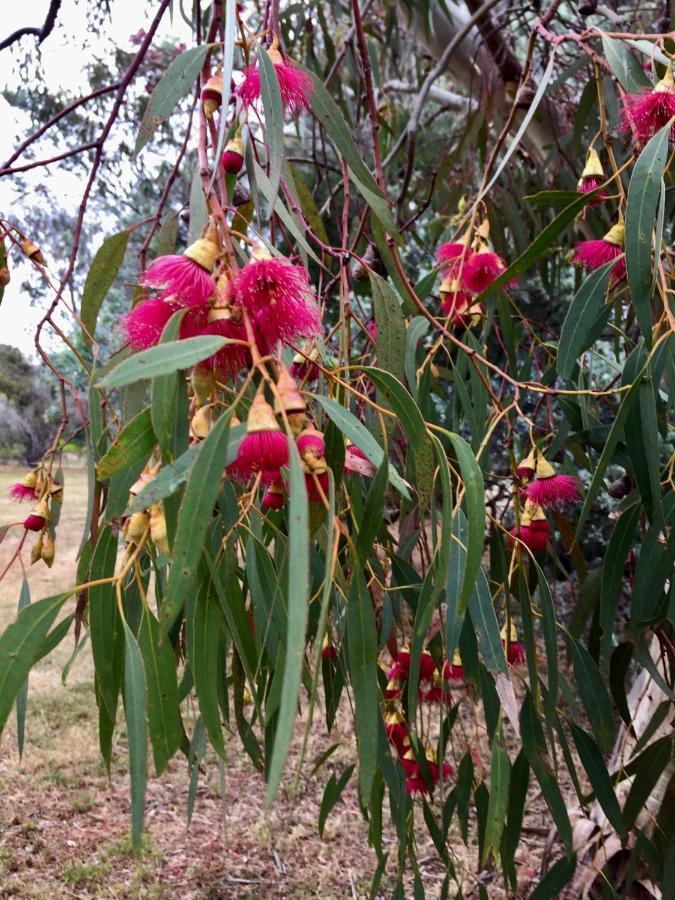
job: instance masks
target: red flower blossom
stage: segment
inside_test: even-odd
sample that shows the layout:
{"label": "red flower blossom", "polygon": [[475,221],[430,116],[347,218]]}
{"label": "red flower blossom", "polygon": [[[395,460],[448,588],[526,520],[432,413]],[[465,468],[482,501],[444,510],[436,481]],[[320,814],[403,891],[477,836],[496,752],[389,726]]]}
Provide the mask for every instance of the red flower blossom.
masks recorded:
{"label": "red flower blossom", "polygon": [[[278,49],[278,42],[275,35],[273,43],[267,52],[275,67],[281,97],[283,105],[294,115],[309,108],[309,97],[313,90],[313,84],[311,78],[297,67],[291,60],[284,60]],[[244,77],[236,92],[245,107],[249,107],[255,104],[261,97],[260,76],[258,64],[245,68]]]}
{"label": "red flower blossom", "polygon": [[305,481],[308,499],[309,502],[323,502],[323,498],[328,496],[329,486],[329,479],[327,471],[318,473],[313,472],[305,474]]}
{"label": "red flower blossom", "polygon": [[398,678],[394,677],[388,680],[384,693],[384,697],[387,699],[399,699],[402,695],[402,689],[401,684]]}
{"label": "red flower blossom", "polygon": [[133,350],[143,350],[156,345],[159,341],[164,328],[171,317],[179,308],[177,304],[157,299],[146,299],[137,304],[122,317],[121,328],[127,342]]}
{"label": "red flower blossom", "polygon": [[23,482],[12,484],[9,488],[9,494],[10,498],[16,501],[21,502],[25,500],[36,500],[34,486],[27,486],[24,478]]}
{"label": "red flower blossom", "polygon": [[451,275],[462,274],[467,264],[473,256],[473,251],[468,245],[458,242],[449,242],[440,246],[437,252],[437,262],[442,268],[445,275]]}
{"label": "red flower blossom", "polygon": [[520,540],[529,549],[533,552],[541,552],[545,550],[549,542],[550,532],[548,522],[541,523],[546,527],[534,527],[534,523],[526,524],[522,524],[517,528],[512,529],[510,533],[512,537]]}
{"label": "red flower blossom", "polygon": [[244,159],[244,148],[243,141],[238,133],[234,138],[227,143],[221,158],[221,164],[225,172],[229,174],[236,174],[241,170]]}
{"label": "red flower blossom", "polygon": [[[223,378],[231,378],[252,363],[247,343],[229,343],[213,355],[198,365],[203,368],[215,370]],[[238,341],[247,341],[246,329],[242,323],[235,322],[232,318],[223,318],[207,323],[198,333],[205,335],[216,335]]]}
{"label": "red flower blossom", "polygon": [[256,396],[251,406],[247,422],[247,433],[239,447],[236,460],[238,473],[244,478],[248,478],[255,472],[278,470],[288,463],[288,442],[286,434],[281,431],[275,418],[273,409],[264,398],[261,391]]}
{"label": "red flower blossom", "polygon": [[40,531],[44,528],[46,521],[44,517],[33,512],[29,514],[23,522],[23,527],[28,531]]}
{"label": "red flower blossom", "polygon": [[573,257],[573,262],[578,265],[589,270],[594,270],[599,268],[615,259],[619,259],[612,269],[611,283],[616,284],[626,279],[626,265],[624,255],[625,229],[623,223],[617,223],[602,239],[582,241],[576,245]]}
{"label": "red flower blossom", "polygon": [[204,306],[216,292],[216,285],[210,273],[213,269],[219,250],[217,243],[208,237],[196,241],[181,255],[170,255],[158,257],[141,277],[140,281],[142,285],[161,290],[160,300],[171,300],[179,306]]}
{"label": "red flower blossom", "polygon": [[309,338],[318,335],[321,330],[320,313],[314,294],[310,286],[308,273],[303,266],[294,264],[283,258],[263,257],[252,260],[244,266],[230,284],[230,296],[234,304],[247,310],[266,343],[273,348],[278,342],[289,343],[301,338]]}
{"label": "red flower blossom", "polygon": [[515,666],[522,665],[525,661],[526,657],[524,647],[522,643],[517,641],[509,643],[507,650],[507,658],[509,663]]}
{"label": "red flower blossom", "polygon": [[338,656],[338,652],[331,639],[330,634],[326,633],[322,642],[322,657],[325,659],[336,659]]}
{"label": "red flower blossom", "polygon": [[304,453],[310,452],[318,458],[323,457],[325,453],[325,443],[323,434],[313,427],[308,427],[297,437],[297,449],[302,458]]}
{"label": "red flower blossom", "polygon": [[[588,149],[587,159],[581,177],[577,185],[577,190],[582,194],[590,193],[596,190],[605,179],[601,162],[598,153],[592,148]],[[600,205],[606,198],[606,194],[600,191],[588,204],[592,206]]]}
{"label": "red flower blossom", "polygon": [[408,728],[403,716],[400,712],[396,711],[385,716],[385,731],[388,739],[395,747],[401,756],[404,746],[404,742],[408,737]]}
{"label": "red flower blossom", "polygon": [[519,462],[516,468],[516,476],[520,479],[531,479],[534,475],[536,467],[536,458],[534,452],[531,452],[528,456]]}
{"label": "red flower blossom", "polygon": [[453,276],[449,276],[444,279],[440,285],[439,292],[441,299],[441,308],[444,314],[450,318],[453,323],[461,327],[465,325],[465,320],[462,314],[471,304],[473,299],[471,294],[467,291],[462,289],[458,280]]}
{"label": "red flower blossom", "polygon": [[285,504],[285,495],[282,484],[274,482],[268,486],[262,498],[262,509],[281,510]]}
{"label": "red flower blossom", "polygon": [[407,678],[408,670],[403,668],[400,663],[396,662],[390,668],[387,673],[387,677],[389,680],[393,679],[404,680]]}
{"label": "red flower blossom", "polygon": [[462,279],[464,285],[471,291],[479,293],[487,289],[494,280],[506,270],[506,264],[496,253],[484,251],[479,253],[474,253],[464,268]]}
{"label": "red flower blossom", "polygon": [[444,683],[438,671],[434,671],[431,681],[421,681],[419,687],[418,696],[420,701],[428,703],[444,703],[450,705],[452,702],[452,697],[450,692]]}
{"label": "red flower blossom", "polygon": [[346,448],[345,452],[344,471],[357,474],[368,477],[373,477],[377,470],[375,466],[355,444],[349,443]]}
{"label": "red flower blossom", "polygon": [[579,502],[580,498],[578,477],[564,474],[555,474],[546,478],[538,477],[527,485],[524,492],[527,499],[543,507],[558,507],[573,503]]}
{"label": "red flower blossom", "polygon": [[[675,114],[675,83],[673,77],[672,66],[669,66],[665,76],[653,89],[631,94],[627,94],[624,98],[624,107],[622,116],[621,127],[624,131],[634,130],[638,143],[641,147],[662,128],[666,125]],[[675,123],[669,135],[670,142],[675,142]]]}

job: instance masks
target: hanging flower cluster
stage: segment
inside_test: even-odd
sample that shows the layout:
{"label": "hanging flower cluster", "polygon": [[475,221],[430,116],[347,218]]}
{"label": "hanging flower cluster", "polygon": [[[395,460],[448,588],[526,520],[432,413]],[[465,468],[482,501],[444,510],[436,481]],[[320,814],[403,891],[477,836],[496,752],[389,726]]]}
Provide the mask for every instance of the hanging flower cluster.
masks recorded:
{"label": "hanging flower cluster", "polygon": [[28,500],[34,504],[33,509],[23,520],[14,524],[23,527],[26,533],[31,532],[38,533],[38,537],[31,551],[31,564],[41,560],[51,569],[55,556],[55,551],[53,531],[49,527],[52,516],[52,503],[62,503],[63,488],[41,464],[36,468],[26,473],[21,481],[11,484],[8,490],[11,500],[20,503]]}
{"label": "hanging flower cluster", "polygon": [[547,548],[550,537],[550,528],[545,512],[546,508],[560,509],[580,501],[579,484],[578,476],[558,473],[538,449],[534,450],[516,466],[516,476],[522,496],[525,501],[519,522],[510,533],[513,543],[523,543],[531,552],[542,552]]}
{"label": "hanging flower cluster", "polygon": [[[296,65],[292,60],[284,58],[279,48],[278,38],[275,34],[271,45],[266,51],[269,58],[274,65],[279,85],[280,94],[283,105],[293,116],[309,108],[309,98],[313,89],[312,79]],[[237,89],[236,93],[245,108],[249,108],[257,103],[261,96],[259,63],[245,68],[243,80]]]}
{"label": "hanging flower cluster", "polygon": [[466,241],[449,242],[440,246],[437,252],[437,262],[441,269],[442,279],[439,291],[442,311],[457,328],[465,328],[477,323],[483,315],[483,308],[477,300],[478,295],[487,289],[507,268],[503,259],[491,250],[487,240],[489,232],[489,225],[486,220],[478,229],[476,238],[472,246]]}
{"label": "hanging flower cluster", "polygon": [[[599,156],[596,150],[591,147],[588,151],[586,162],[579,181],[577,185],[577,189],[580,193],[587,194],[591,193],[597,190],[605,179],[602,164]],[[594,206],[600,205],[606,199],[606,195],[603,191],[599,191],[592,200],[589,201],[589,205]]]}

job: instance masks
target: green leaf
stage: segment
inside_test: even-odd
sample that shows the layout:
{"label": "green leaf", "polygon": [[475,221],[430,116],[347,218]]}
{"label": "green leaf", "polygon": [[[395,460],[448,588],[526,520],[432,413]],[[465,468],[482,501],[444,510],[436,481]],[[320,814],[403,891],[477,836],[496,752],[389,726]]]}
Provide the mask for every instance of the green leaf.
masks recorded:
{"label": "green leaf", "polygon": [[552,900],[561,896],[563,889],[573,877],[576,871],[576,856],[573,852],[571,855],[562,857],[554,864],[541,881],[530,896],[529,900]]}
{"label": "green leaf", "polygon": [[160,471],[131,501],[125,511],[125,515],[129,515],[147,508],[174,493],[180,485],[188,479],[197,460],[203,446],[201,442],[193,445],[171,465],[164,466]]}
{"label": "green leaf", "polygon": [[551,247],[558,236],[576,217],[588,201],[590,195],[581,195],[560,212],[556,218],[545,227],[528,247],[486,290],[484,294],[492,293],[507,284],[512,279],[527,269],[535,262]]}
{"label": "green leaf", "polygon": [[625,439],[626,445],[645,510],[650,522],[663,521],[661,493],[659,433],[654,385],[652,378],[640,377],[636,383],[637,396],[627,415],[625,427]]}
{"label": "green leaf", "polygon": [[[186,444],[188,436],[187,410],[184,410],[184,416],[179,408],[179,373],[175,371],[153,378],[151,384],[151,414],[153,430],[165,459],[173,460],[176,450],[175,436],[181,429]],[[173,315],[162,331],[160,344],[166,344],[179,339],[182,322],[187,310],[182,308]]]}
{"label": "green leaf", "polygon": [[383,460],[372,482],[365,500],[364,512],[360,522],[354,546],[355,554],[361,565],[365,565],[372,548],[373,543],[382,524],[387,486],[387,465]]}
{"label": "green leaf", "polygon": [[521,736],[524,750],[531,768],[534,773],[558,829],[559,836],[568,853],[572,853],[572,833],[566,805],[557,782],[557,778],[550,767],[547,748],[542,727],[533,702],[532,695],[528,692],[521,708],[520,716]]}
{"label": "green leaf", "polygon": [[376,340],[377,357],[378,367],[395,376],[399,381],[404,382],[404,369],[406,334],[405,321],[399,298],[388,282],[375,273],[369,272],[375,319],[378,328]]}
{"label": "green leaf", "polygon": [[459,462],[465,492],[468,526],[468,537],[466,551],[466,561],[458,607],[460,616],[464,614],[478,577],[484,546],[485,525],[484,484],[483,476],[475,457],[467,443],[457,433],[445,432],[451,441]]}
{"label": "green leaf", "polygon": [[568,634],[577,688],[598,744],[603,751],[608,751],[611,747],[614,735],[614,721],[611,702],[605,683],[596,664],[586,648]]}
{"label": "green leaf", "polygon": [[653,235],[658,204],[661,192],[662,179],[668,156],[672,120],[652,137],[645,146],[633,168],[627,198],[625,233],[626,265],[631,298],[642,334],[648,347],[652,345],[652,320],[650,302],[653,289],[652,272]]}
{"label": "green leaf", "polygon": [[125,640],[124,683],[124,703],[128,741],[131,791],[132,845],[135,852],[139,852],[142,844],[145,798],[147,780],[146,688],[145,677],[141,653],[133,633],[125,621],[123,621]]}
{"label": "green leaf", "polygon": [[637,93],[642,89],[650,86],[650,82],[638,61],[630,52],[624,42],[602,34],[603,51],[611,70],[624,89],[629,93]]}
{"label": "green leaf", "polygon": [[527,202],[533,205],[548,206],[566,206],[570,203],[580,198],[580,193],[576,191],[562,190],[544,190],[532,195],[525,196],[523,199]]}
{"label": "green leaf", "polygon": [[609,660],[612,650],[614,621],[623,582],[625,561],[633,542],[640,511],[639,505],[635,504],[622,514],[615,524],[606,549],[602,570],[599,624],[602,630],[601,641],[602,655]]}
{"label": "green leaf", "polygon": [[309,560],[309,516],[307,492],[299,455],[294,442],[289,440],[289,469],[290,475],[288,521],[288,589],[287,593],[288,619],[280,708],[268,777],[267,802],[271,803],[277,791],[287,756],[295,719],[303,664],[308,613],[308,600],[310,583]]}
{"label": "green leaf", "polygon": [[162,223],[153,246],[153,253],[158,256],[174,254],[177,242],[179,226],[179,213],[173,212],[168,215]]}
{"label": "green leaf", "polygon": [[[122,674],[123,632],[116,597],[115,585],[110,582],[103,584],[96,584],[89,588],[89,614],[90,636],[99,696],[106,709],[111,722],[115,722],[118,696]],[[118,543],[118,538],[109,525],[101,530],[94,552],[90,569],[90,578],[95,581],[111,578],[115,571]]]}
{"label": "green leaf", "polygon": [[216,44],[203,44],[202,45],[188,49],[175,58],[168,67],[155,87],[143,114],[134,150],[136,156],[154,134],[160,124],[170,116],[177,102],[194,87],[207,54]]}
{"label": "green leaf", "polygon": [[672,735],[652,742],[638,757],[632,759],[630,765],[635,774],[633,782],[623,808],[623,821],[627,829],[631,828],[645,805],[659,779],[671,761],[672,755]]}
{"label": "green leaf", "polygon": [[100,482],[106,481],[117,473],[127,469],[136,463],[147,458],[153,450],[156,444],[156,439],[152,425],[152,417],[150,408],[146,408],[131,420],[119,434],[104,457],[97,464],[97,477]]}
{"label": "green leaf", "polygon": [[0,636],[0,735],[13,707],[17,695],[25,682],[37,654],[55,618],[69,594],[65,593],[30,604],[23,609],[14,623],[10,624]]}
{"label": "green leaf", "polygon": [[481,861],[481,866],[484,866],[491,852],[497,857],[505,824],[508,805],[510,773],[510,760],[507,752],[499,740],[493,740],[490,779],[490,789],[487,816],[487,822]]}
{"label": "green leaf", "polygon": [[612,262],[592,272],[582,284],[572,301],[564,320],[560,336],[556,366],[558,374],[564,378],[571,378],[576,360],[598,337],[608,318],[611,308],[605,301],[610,272],[616,263]]}
{"label": "green leaf", "polygon": [[223,348],[228,342],[227,338],[214,335],[205,335],[159,345],[131,356],[114,368],[98,383],[96,387],[117,388],[146,379],[150,379],[176,371],[186,369],[207,358]]}
{"label": "green leaf", "polygon": [[[319,395],[314,395],[326,414],[346,437],[359,447],[371,462],[378,468],[384,456],[384,451],[372,434],[351,412],[339,403],[331,398]],[[410,500],[411,496],[407,484],[400,476],[391,463],[389,463],[389,479],[391,483],[406,499]]]}
{"label": "green leaf", "polygon": [[217,420],[203,443],[199,456],[200,464],[192,469],[180,507],[175,537],[173,543],[173,559],[165,599],[160,610],[161,632],[166,635],[181,611],[187,593],[196,589],[196,575],[214,505],[219,493],[224,460],[228,445],[231,411],[227,411]]}
{"label": "green leaf", "polygon": [[183,731],[179,709],[175,656],[168,641],[160,642],[159,626],[156,619],[146,606],[143,611],[138,637],[147,683],[147,713],[156,773],[160,774],[182,743]]}
{"label": "green leaf", "polygon": [[224,758],[225,753],[218,700],[217,684],[219,661],[218,649],[220,638],[222,616],[217,600],[210,588],[210,579],[204,579],[194,605],[193,633],[194,637],[193,651],[190,659],[199,706],[203,722],[210,741],[217,753]]}
{"label": "green leaf", "polygon": [[[28,694],[28,680],[27,678],[17,693],[16,703],[17,744],[19,753],[19,758],[22,758],[24,744],[26,715]],[[30,590],[27,579],[24,574],[17,607],[17,615],[31,603]]]}
{"label": "green leaf", "polygon": [[480,652],[486,667],[491,672],[496,673],[500,672],[506,674],[507,667],[498,624],[493,604],[488,581],[482,568],[479,568],[473,592],[469,604],[471,618],[478,632]]}
{"label": "green leaf", "polygon": [[377,658],[377,634],[372,602],[360,570],[355,570],[347,606],[347,632],[349,669],[354,697],[359,761],[359,789],[363,804],[369,798],[377,765],[377,750],[379,714],[378,709]]}
{"label": "green leaf", "polygon": [[320,808],[318,822],[318,829],[320,837],[323,837],[323,833],[327,817],[339,799],[343,791],[350,779],[355,767],[354,765],[350,765],[343,771],[338,780],[333,773],[325,787]]}
{"label": "green leaf", "polygon": [[401,426],[408,438],[415,468],[415,482],[420,501],[420,506],[424,507],[429,504],[433,483],[433,455],[424,419],[416,403],[400,381],[390,374],[378,368],[365,366],[361,370],[369,376],[384,394],[387,402],[399,418]]}
{"label": "green leaf", "polygon": [[416,357],[417,345],[427,332],[431,324],[422,316],[416,316],[408,324],[406,336],[405,367],[406,381],[407,379],[409,389],[414,397],[417,393],[417,372]]}
{"label": "green leaf", "polygon": [[261,96],[264,114],[265,128],[265,144],[268,155],[270,190],[270,194],[267,198],[268,204],[267,217],[271,217],[279,187],[284,157],[284,132],[283,111],[279,84],[275,66],[265,49],[259,45],[257,49]]}
{"label": "green leaf", "polygon": [[274,211],[284,225],[295,239],[298,244],[317,264],[322,265],[321,261],[305,237],[303,227],[294,212],[288,209],[279,197],[272,193],[272,185],[267,175],[254,159],[252,159],[252,167],[255,182],[258,186],[270,205],[272,197],[276,197],[274,204]]}
{"label": "green leaf", "polygon": [[620,806],[613,788],[609,774],[601,753],[596,744],[588,734],[581,728],[570,721],[570,727],[576,748],[583,766],[587,773],[597,799],[607,818],[620,836],[625,840],[626,832]]}
{"label": "green leaf", "polygon": [[106,239],[96,252],[87,276],[83,291],[80,316],[83,325],[91,338],[94,336],[98,315],[104,300],[118,273],[123,261],[129,238],[129,231],[122,231]]}

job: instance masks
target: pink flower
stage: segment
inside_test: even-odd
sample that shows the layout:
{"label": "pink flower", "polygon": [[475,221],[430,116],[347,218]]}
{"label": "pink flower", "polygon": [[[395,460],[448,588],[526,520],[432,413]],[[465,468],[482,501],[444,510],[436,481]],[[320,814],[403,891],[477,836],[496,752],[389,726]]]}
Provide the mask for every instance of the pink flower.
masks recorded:
{"label": "pink flower", "polygon": [[309,502],[323,502],[323,498],[328,496],[329,486],[329,479],[327,471],[319,473],[309,473],[305,474],[305,482]]}
{"label": "pink flower", "polygon": [[318,458],[325,456],[325,443],[323,434],[316,429],[310,426],[303,431],[297,438],[297,449],[302,458],[304,452],[310,452]]}
{"label": "pink flower", "polygon": [[402,690],[399,678],[393,677],[388,680],[384,693],[385,699],[399,699],[402,695]]}
{"label": "pink flower", "polygon": [[442,672],[443,678],[449,681],[454,681],[463,682],[465,678],[464,669],[459,654],[456,654],[451,663],[447,660],[444,662]]}
{"label": "pink flower", "polygon": [[273,409],[264,398],[264,394],[259,392],[251,405],[247,422],[247,433],[239,447],[236,460],[238,474],[243,478],[249,478],[254,472],[277,471],[288,463],[288,440],[286,434],[281,431],[275,418]]}
{"label": "pink flower", "polygon": [[542,507],[558,507],[577,502],[580,500],[578,477],[564,474],[556,474],[545,478],[538,477],[529,483],[524,490],[525,498]]}
{"label": "pink flower", "polygon": [[46,521],[44,517],[36,513],[30,513],[23,522],[23,526],[25,530],[35,532],[40,531],[44,528]]}
{"label": "pink flower", "polygon": [[[247,345],[240,343],[227,344],[212,356],[199,364],[201,368],[214,369],[222,378],[232,378],[239,372],[251,364],[251,358]],[[227,319],[219,319],[206,324],[199,333],[203,335],[217,335],[234,340],[247,342],[245,326],[229,318]]]}
{"label": "pink flower", "polygon": [[512,537],[518,539],[529,549],[534,552],[541,552],[545,550],[548,544],[550,536],[550,530],[547,522],[544,520],[541,522],[532,522],[528,524],[522,524],[517,528],[512,529],[510,533]]}
{"label": "pink flower", "polygon": [[321,330],[320,314],[316,299],[310,286],[308,272],[302,265],[295,265],[286,259],[266,257],[252,260],[244,266],[230,283],[230,296],[234,304],[247,310],[263,339],[272,348],[279,342],[288,343],[300,338],[309,338],[318,335]]}
{"label": "pink flower", "polygon": [[349,444],[346,448],[345,453],[344,470],[347,472],[358,474],[368,477],[373,477],[377,470],[375,466],[355,444]]}
{"label": "pink flower", "polygon": [[216,292],[216,285],[210,274],[215,264],[219,250],[216,242],[208,237],[196,241],[181,255],[170,255],[158,257],[141,277],[140,281],[142,285],[161,290],[160,299],[171,300],[180,306],[204,306]]}
{"label": "pink flower", "polygon": [[[313,84],[311,78],[297,67],[291,60],[283,60],[278,50],[272,50],[268,53],[274,63],[279,86],[282,103],[294,116],[300,112],[309,108],[309,97],[313,90]],[[245,107],[251,107],[261,98],[260,77],[258,64],[245,68],[243,79],[236,92]]]}
{"label": "pink flower", "polygon": [[282,488],[280,489],[275,485],[270,485],[266,490],[262,500],[262,505],[263,509],[267,509],[278,510],[282,509],[285,504],[285,495]]}
{"label": "pink flower", "polygon": [[507,658],[509,663],[515,666],[522,665],[525,661],[526,657],[524,648],[521,642],[516,641],[509,643],[507,649],[505,642],[502,642],[505,650],[507,650]]}
{"label": "pink flower", "polygon": [[446,280],[441,284],[439,291],[441,299],[441,308],[444,314],[449,317],[452,323],[458,327],[466,327],[468,322],[467,317],[463,314],[470,306],[473,301],[472,295],[467,291],[460,288],[456,278],[450,281]]}
{"label": "pink flower", "polygon": [[480,293],[488,288],[496,278],[506,270],[506,264],[497,254],[490,252],[474,253],[464,268],[462,279],[464,285],[471,291]]}
{"label": "pink flower", "polygon": [[27,486],[23,483],[19,482],[11,485],[9,488],[9,494],[10,498],[16,501],[21,502],[25,500],[36,500],[35,492],[33,487]]}
{"label": "pink flower", "polygon": [[[122,317],[121,324],[121,330],[126,341],[134,351],[138,351],[147,349],[159,343],[163,331],[170,318],[181,307],[176,303],[159,299],[147,299],[140,302]],[[200,326],[205,325],[205,317],[202,310],[195,309],[186,313],[181,324],[180,333],[180,338],[192,337],[199,333]]]}
{"label": "pink flower", "polygon": [[[585,194],[594,192],[600,185],[602,183],[600,179],[593,177],[581,178],[578,183],[577,188],[578,192]],[[601,204],[606,199],[607,195],[601,190],[589,203],[590,206],[596,206]]]}
{"label": "pink flower", "polygon": [[[599,155],[596,150],[591,147],[588,151],[586,162],[579,181],[577,185],[577,190],[582,194],[590,193],[597,189],[605,179],[601,161]],[[606,198],[605,192],[600,192],[594,199],[590,201],[589,205],[593,206],[601,204]]]}
{"label": "pink flower", "polygon": [[458,242],[449,242],[440,246],[437,252],[437,262],[442,267],[445,274],[454,275],[464,270],[467,264],[473,256],[473,252],[469,246]]}
{"label": "pink flower", "polygon": [[578,265],[589,270],[597,269],[617,258],[621,257],[612,270],[611,282],[614,284],[623,281],[626,277],[626,266],[623,247],[604,239],[582,241],[576,245],[573,257],[573,262]]}
{"label": "pink flower", "polygon": [[[626,95],[623,100],[624,106],[622,115],[621,128],[626,131],[634,130],[638,144],[642,146],[662,128],[666,125],[675,114],[675,86],[671,67],[669,67],[665,77],[652,89]],[[675,123],[670,132],[669,138],[671,142],[675,141]]]}
{"label": "pink flower", "polygon": [[394,712],[385,716],[385,731],[388,739],[396,748],[399,753],[404,746],[404,742],[408,737],[408,727],[403,716],[400,712]]}

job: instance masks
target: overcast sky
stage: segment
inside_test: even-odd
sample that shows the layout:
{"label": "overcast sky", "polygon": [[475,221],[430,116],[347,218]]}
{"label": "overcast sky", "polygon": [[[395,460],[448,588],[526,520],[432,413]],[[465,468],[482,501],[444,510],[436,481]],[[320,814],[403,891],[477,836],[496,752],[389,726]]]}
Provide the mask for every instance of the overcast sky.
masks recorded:
{"label": "overcast sky", "polygon": [[[75,49],[67,36],[84,33],[86,26],[86,8],[90,3],[63,0],[58,19],[59,26],[47,39],[41,49],[41,62],[47,84],[66,89],[76,96],[85,84],[82,74],[84,58],[80,48]],[[8,343],[18,347],[29,356],[34,356],[33,331],[43,312],[41,306],[30,306],[30,299],[19,289],[24,278],[18,269],[16,253],[10,263],[13,278],[5,292],[0,311],[0,343]],[[112,17],[105,22],[105,32],[121,47],[131,50],[130,35],[147,26],[155,3],[145,3],[140,0],[112,0]],[[2,0],[2,15],[0,19],[0,39],[23,26],[42,26],[49,4],[48,0],[31,0],[27,3],[18,3]],[[11,108],[4,96],[0,96],[0,162],[6,160],[14,148],[32,129],[28,115]],[[76,208],[80,199],[83,185],[77,176],[59,172],[58,183],[50,185],[64,207]],[[3,218],[21,220],[21,209],[11,183],[11,175],[0,179],[0,212]],[[167,12],[157,35],[157,40],[172,35],[188,44],[190,37],[188,29],[178,13],[174,14],[173,24]],[[16,83],[15,65],[16,51],[8,49],[0,52],[0,86],[2,90]],[[62,261],[50,261],[52,275],[57,275]],[[36,170],[32,183],[44,181],[44,170]],[[96,56],[96,43],[93,37],[88,58]],[[36,41],[34,37],[24,37],[21,44],[29,46]],[[32,123],[33,129],[40,123]]]}

